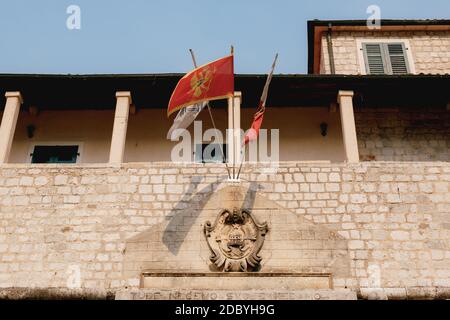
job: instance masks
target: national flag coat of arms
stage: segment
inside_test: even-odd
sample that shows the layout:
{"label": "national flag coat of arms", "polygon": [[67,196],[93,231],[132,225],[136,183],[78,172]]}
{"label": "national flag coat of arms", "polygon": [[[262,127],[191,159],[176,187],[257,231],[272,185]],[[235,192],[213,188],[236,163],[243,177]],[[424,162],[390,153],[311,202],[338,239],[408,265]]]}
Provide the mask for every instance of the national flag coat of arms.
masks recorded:
{"label": "national flag coat of arms", "polygon": [[197,68],[190,72],[180,79],[172,94],[169,103],[167,112],[168,116],[186,106],[196,104],[200,102],[227,98],[233,96],[234,92],[234,71],[233,54]]}

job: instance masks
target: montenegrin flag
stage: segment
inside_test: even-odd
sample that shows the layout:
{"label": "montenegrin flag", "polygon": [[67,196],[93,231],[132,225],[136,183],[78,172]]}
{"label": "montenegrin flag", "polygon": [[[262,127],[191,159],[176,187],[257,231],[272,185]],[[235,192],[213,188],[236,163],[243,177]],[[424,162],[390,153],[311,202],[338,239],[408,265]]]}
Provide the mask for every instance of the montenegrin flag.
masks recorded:
{"label": "montenegrin flag", "polygon": [[253,121],[251,127],[247,132],[244,137],[243,145],[247,144],[249,141],[256,140],[259,134],[260,129],[263,121],[265,110],[265,106],[268,94],[268,91],[275,67],[278,56],[278,54],[276,54],[271,70],[267,78],[257,110],[254,116]]}
{"label": "montenegrin flag", "polygon": [[168,116],[186,106],[193,105],[206,101],[222,99],[233,96],[234,92],[234,77],[233,54],[197,68],[190,72],[180,79],[171,96],[168,107],[167,114]]}

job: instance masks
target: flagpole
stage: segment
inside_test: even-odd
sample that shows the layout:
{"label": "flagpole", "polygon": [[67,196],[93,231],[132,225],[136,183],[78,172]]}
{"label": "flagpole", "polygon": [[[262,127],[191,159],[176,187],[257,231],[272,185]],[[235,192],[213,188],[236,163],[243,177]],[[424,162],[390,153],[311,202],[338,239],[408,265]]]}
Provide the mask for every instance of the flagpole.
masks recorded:
{"label": "flagpole", "polygon": [[197,64],[196,59],[194,53],[192,49],[189,49],[192,59],[194,66],[194,68],[197,68]]}
{"label": "flagpole", "polygon": [[234,92],[231,100],[232,126],[232,141],[233,141],[232,145],[233,149],[232,151],[233,159],[232,158],[233,163],[232,170],[233,170],[233,174],[232,179],[235,179],[235,163],[236,155],[235,153],[236,149],[235,142],[236,144],[235,133],[235,121],[234,117],[235,113],[234,106]]}
{"label": "flagpole", "polygon": [[[276,64],[278,57],[278,53],[276,53],[270,72],[267,79],[266,78],[266,83],[264,87],[261,99],[262,103],[262,107],[261,110],[257,110],[257,113],[254,115],[261,113],[259,112],[264,112],[265,108],[265,105],[267,97],[269,85],[271,81]],[[241,161],[236,180],[237,179],[239,179],[243,163],[245,159],[245,148],[246,144],[244,139],[244,158],[243,160],[241,156]],[[242,145],[241,148],[242,150]]]}
{"label": "flagpole", "polygon": [[[219,145],[222,155],[222,159],[224,162],[227,170],[228,176],[228,178],[231,179],[230,169],[229,168],[226,160],[225,157],[222,145],[220,143]],[[207,107],[210,117],[212,124],[216,132],[218,132],[217,131],[214,119],[213,118],[209,101],[206,102]],[[195,68],[197,68],[197,64],[194,53],[192,49],[189,49],[192,59],[193,63]]]}
{"label": "flagpole", "polygon": [[[236,155],[235,153],[236,149],[235,142],[236,144],[236,139],[235,134],[236,136],[235,129],[235,116],[234,93],[233,91],[232,102],[231,110],[232,114],[232,134],[233,144],[232,142],[233,149],[232,153],[233,157],[233,179],[237,178],[236,177],[235,172],[235,163]],[[231,48],[230,50],[231,55],[234,55],[234,48],[231,44]]]}
{"label": "flagpole", "polygon": [[[237,174],[237,178],[236,178],[238,181],[241,171],[245,158],[245,143],[244,145],[243,156],[240,157],[240,161],[241,161],[239,169]],[[242,150],[242,145],[241,148]]]}

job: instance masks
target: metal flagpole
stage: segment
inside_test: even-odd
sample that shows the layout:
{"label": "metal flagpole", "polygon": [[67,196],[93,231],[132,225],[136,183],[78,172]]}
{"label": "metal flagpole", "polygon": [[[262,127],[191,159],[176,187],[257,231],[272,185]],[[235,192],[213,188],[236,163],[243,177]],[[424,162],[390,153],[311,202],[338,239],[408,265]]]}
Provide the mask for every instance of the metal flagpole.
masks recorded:
{"label": "metal flagpole", "polygon": [[235,178],[235,163],[236,155],[235,153],[236,149],[235,142],[236,144],[235,133],[235,121],[234,98],[234,92],[233,95],[231,99],[231,104],[232,122],[232,138],[233,142],[232,145],[233,149],[232,153],[233,157],[232,162],[233,160],[233,167],[232,165],[233,171],[233,181]]}
{"label": "metal flagpole", "polygon": [[[275,56],[272,66],[271,70],[266,81],[261,98],[262,106],[261,110],[258,110],[255,116],[261,112],[265,111],[265,105],[267,97],[269,85],[271,81],[276,64],[278,57],[278,52]],[[243,157],[240,157],[241,161],[236,180],[237,179],[239,179],[243,163],[245,159],[245,149],[246,145],[244,142],[244,148]]]}
{"label": "metal flagpole", "polygon": [[[222,145],[220,143],[219,145],[222,155],[222,159],[224,162],[227,170],[228,176],[228,178],[231,179],[230,169],[229,168],[226,160],[225,157]],[[215,130],[216,131],[217,131],[214,119],[213,118],[209,102],[208,100],[206,104],[210,117],[211,121]],[[193,62],[195,68],[197,68],[197,65],[194,53],[192,49],[189,49]]]}
{"label": "metal flagpole", "polygon": [[[232,153],[233,157],[233,175],[232,179],[234,180],[236,178],[235,171],[235,163],[236,155],[235,153],[236,149],[235,142],[236,144],[235,133],[235,115],[234,96],[234,92],[233,92],[231,109],[232,115],[232,136],[233,144],[232,142],[233,149]],[[235,47],[231,46],[231,55],[234,55],[234,48]]]}
{"label": "metal flagpole", "polygon": [[[239,178],[245,157],[246,146],[244,143],[244,148],[241,158],[240,156],[240,161],[241,161],[237,176],[236,180],[237,179],[239,179]],[[242,147],[241,148],[242,150]]]}

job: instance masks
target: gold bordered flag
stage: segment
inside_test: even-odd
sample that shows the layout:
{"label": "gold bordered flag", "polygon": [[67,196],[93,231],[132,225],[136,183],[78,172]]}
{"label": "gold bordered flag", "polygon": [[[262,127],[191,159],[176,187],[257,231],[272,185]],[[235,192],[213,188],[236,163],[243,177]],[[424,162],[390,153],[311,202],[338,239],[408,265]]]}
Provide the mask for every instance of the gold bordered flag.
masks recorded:
{"label": "gold bordered flag", "polygon": [[234,92],[234,77],[233,54],[197,68],[185,75],[178,83],[174,90],[170,99],[167,112],[168,116],[174,112],[186,106],[196,104],[205,101],[215,100],[227,98],[233,96]]}

